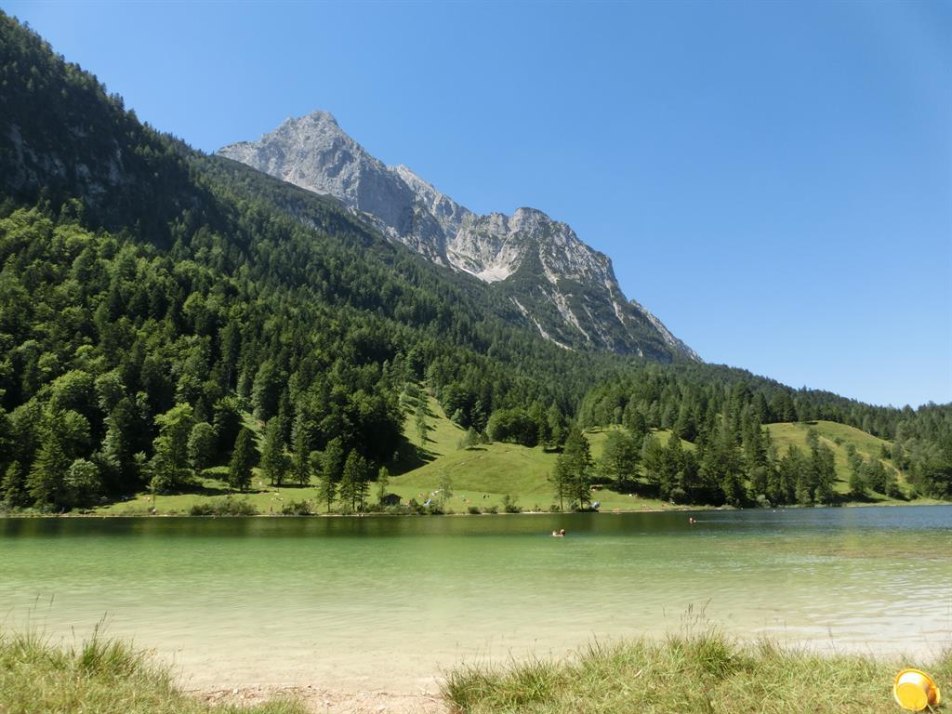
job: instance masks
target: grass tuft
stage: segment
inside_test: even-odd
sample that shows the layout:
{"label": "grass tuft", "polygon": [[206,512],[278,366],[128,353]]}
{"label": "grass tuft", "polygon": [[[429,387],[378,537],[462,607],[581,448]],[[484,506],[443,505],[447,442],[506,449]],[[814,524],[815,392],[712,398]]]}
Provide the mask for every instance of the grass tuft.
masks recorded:
{"label": "grass tuft", "polygon": [[[609,646],[594,645],[567,661],[556,663],[531,662],[502,669],[463,668],[450,673],[443,684],[443,695],[453,712],[469,714],[524,712],[531,714],[584,714],[633,712],[655,714],[675,712],[793,714],[808,712],[820,714],[896,714],[891,688],[894,675],[905,663],[890,663],[863,656],[822,656],[804,651],[786,650],[768,640],[742,646],[711,629],[700,633],[670,637],[662,642],[639,640]],[[928,667],[943,687],[952,682],[952,649]]]}
{"label": "grass tuft", "polygon": [[91,639],[76,648],[56,647],[35,631],[13,634],[0,632],[0,713],[7,714],[94,712],[98,714],[263,714],[306,714],[303,705],[293,701],[274,701],[250,708],[206,704],[176,689],[168,668],[153,664],[145,654],[119,641],[103,638],[97,631]]}

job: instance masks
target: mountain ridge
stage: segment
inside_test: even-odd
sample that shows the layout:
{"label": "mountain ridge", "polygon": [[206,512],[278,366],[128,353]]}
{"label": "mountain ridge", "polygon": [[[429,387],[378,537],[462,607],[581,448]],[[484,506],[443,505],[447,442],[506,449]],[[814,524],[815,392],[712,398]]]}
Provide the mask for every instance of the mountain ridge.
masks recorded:
{"label": "mountain ridge", "polygon": [[[353,211],[367,217],[387,238],[404,244],[435,263],[471,275],[484,282],[507,286],[500,288],[545,339],[568,349],[594,348],[666,361],[681,359],[701,361],[699,356],[666,328],[660,320],[636,301],[627,298],[618,284],[610,258],[582,242],[570,226],[535,208],[519,207],[510,215],[499,212],[478,215],[447,195],[405,165],[387,166],[344,132],[329,112],[317,111],[302,117],[290,118],[257,141],[238,142],[221,148],[217,153],[311,191],[332,196]],[[510,280],[521,270],[530,252],[535,252],[534,274],[523,273],[517,281]]]}

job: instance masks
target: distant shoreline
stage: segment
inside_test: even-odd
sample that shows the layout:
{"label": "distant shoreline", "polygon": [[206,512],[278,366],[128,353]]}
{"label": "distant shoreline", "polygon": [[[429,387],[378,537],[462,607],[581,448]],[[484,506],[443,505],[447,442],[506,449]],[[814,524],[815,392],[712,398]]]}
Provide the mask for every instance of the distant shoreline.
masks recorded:
{"label": "distant shoreline", "polygon": [[532,516],[565,516],[589,513],[606,516],[651,513],[734,511],[766,512],[853,508],[884,508],[909,507],[952,506],[952,502],[926,498],[921,498],[911,502],[889,501],[877,503],[851,502],[833,505],[806,505],[792,504],[773,507],[749,506],[751,507],[670,504],[657,507],[643,507],[624,510],[620,509],[589,511],[565,511],[561,512],[528,510],[511,513],[504,512],[475,514],[463,512],[437,513],[432,514],[371,512],[343,514],[339,513],[288,514],[276,513],[230,514],[192,514],[181,512],[148,513],[139,511],[113,513],[91,512],[42,513],[20,512],[0,513],[0,518],[21,519],[108,519],[129,518],[138,519],[161,518],[217,519],[225,518],[238,519],[257,519],[364,518],[373,517],[396,518],[454,518],[458,517],[477,518],[506,517],[523,515]]}

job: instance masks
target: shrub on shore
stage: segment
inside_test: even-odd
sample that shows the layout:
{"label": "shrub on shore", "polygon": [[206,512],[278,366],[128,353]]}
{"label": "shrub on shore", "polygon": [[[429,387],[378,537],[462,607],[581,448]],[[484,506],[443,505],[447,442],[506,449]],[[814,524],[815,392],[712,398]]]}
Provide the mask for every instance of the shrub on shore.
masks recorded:
{"label": "shrub on shore", "polygon": [[315,514],[315,510],[310,502],[306,500],[299,501],[291,501],[281,507],[281,515],[304,516],[313,515]]}
{"label": "shrub on shore", "polygon": [[176,689],[168,669],[150,662],[146,655],[118,641],[103,639],[97,635],[77,648],[56,648],[36,633],[14,634],[0,632],[0,711],[4,714],[32,714],[36,712],[92,712],[106,714],[305,714],[305,708],[297,702],[278,700],[250,708],[207,704]]}
{"label": "shrub on shore", "polygon": [[257,509],[247,500],[242,500],[234,499],[229,496],[223,499],[211,500],[195,504],[189,509],[189,515],[194,516],[251,516],[258,515]]}
{"label": "shrub on shore", "polygon": [[[917,666],[913,663],[882,661],[859,655],[827,656],[783,648],[766,641],[744,647],[713,631],[656,642],[641,640],[608,646],[594,645],[569,662],[532,661],[502,669],[470,667],[451,672],[443,684],[443,695],[452,711],[469,714],[595,714],[633,712],[641,714],[757,712],[767,714],[894,714],[897,710],[891,689],[894,676],[902,666]],[[929,668],[942,686],[952,681],[952,649]]]}

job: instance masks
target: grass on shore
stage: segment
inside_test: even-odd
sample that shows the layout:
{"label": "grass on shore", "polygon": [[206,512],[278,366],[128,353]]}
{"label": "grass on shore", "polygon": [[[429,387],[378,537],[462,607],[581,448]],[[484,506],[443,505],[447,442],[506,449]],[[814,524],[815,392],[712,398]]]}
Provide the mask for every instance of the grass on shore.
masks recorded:
{"label": "grass on shore", "polygon": [[147,655],[120,642],[95,636],[77,648],[56,648],[37,633],[15,634],[0,632],[0,714],[13,714],[94,712],[106,714],[305,714],[304,706],[292,701],[277,700],[250,708],[208,704],[177,690],[168,669],[151,662]]}
{"label": "grass on shore", "polygon": [[[635,712],[640,714],[683,713],[732,714],[743,712],[770,714],[894,714],[899,710],[891,692],[894,676],[904,666],[920,666],[924,663],[887,662],[860,655],[826,656],[782,648],[768,641],[742,646],[711,630],[700,634],[672,637],[664,641],[638,640],[610,646],[592,646],[567,663],[538,660],[499,669],[471,667],[450,672],[443,685],[443,695],[453,712],[464,714],[609,714]],[[928,667],[941,689],[952,685],[952,649]]]}
{"label": "grass on shore", "polygon": [[[660,641],[638,640],[608,646],[594,645],[564,663],[540,660],[514,664],[507,668],[464,667],[447,674],[441,692],[450,711],[462,714],[620,714],[721,713],[756,712],[766,714],[894,714],[898,708],[892,697],[892,681],[902,666],[926,667],[942,689],[952,686],[952,648],[934,662],[889,662],[860,655],[827,656],[785,649],[767,641],[743,646],[710,629],[699,634],[672,636]],[[95,637],[77,648],[56,648],[36,633],[14,634],[0,632],[0,712],[6,714],[94,712],[109,714],[306,714],[304,704],[291,700],[276,700],[250,707],[206,703],[175,688],[169,669],[152,663],[147,655],[118,641]]]}

